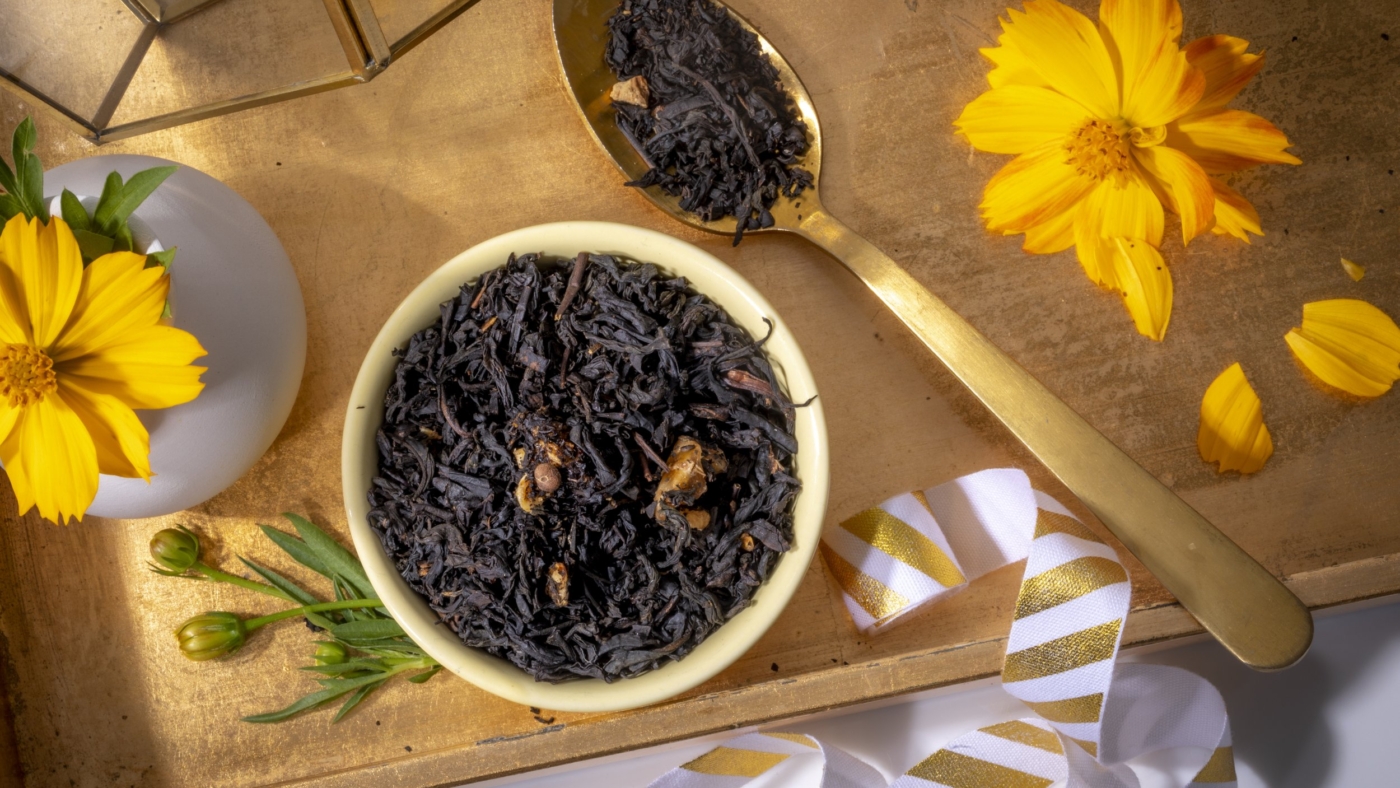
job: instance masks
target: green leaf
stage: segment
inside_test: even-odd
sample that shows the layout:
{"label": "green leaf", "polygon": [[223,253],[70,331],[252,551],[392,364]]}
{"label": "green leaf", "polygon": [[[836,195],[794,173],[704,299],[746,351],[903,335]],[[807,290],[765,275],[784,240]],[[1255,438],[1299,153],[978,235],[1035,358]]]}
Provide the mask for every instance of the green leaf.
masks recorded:
{"label": "green leaf", "polygon": [[358,671],[367,671],[383,673],[386,668],[380,660],[370,659],[357,659],[341,663],[326,665],[316,665],[302,666],[300,670],[318,673],[329,676],[337,676]]}
{"label": "green leaf", "polygon": [[238,556],[239,560],[246,566],[301,605],[313,605],[321,601],[283,576],[272,570],[264,567],[242,556]]}
{"label": "green leaf", "polygon": [[18,198],[11,194],[6,194],[0,195],[0,219],[6,222],[15,216],[25,212],[24,207]]}
{"label": "green leaf", "polygon": [[27,117],[17,125],[12,138],[12,157],[15,163],[17,171],[24,166],[25,157],[31,152],[37,143],[37,132],[31,117]]}
{"label": "green leaf", "polygon": [[407,636],[397,622],[391,619],[364,619],[349,622],[338,625],[331,630],[331,634],[338,639],[345,640],[375,640]]}
{"label": "green leaf", "polygon": [[49,214],[44,196],[43,175],[42,164],[37,156],[31,153],[27,157],[23,179],[20,184],[25,200],[28,204],[33,215],[46,224],[49,219]]}
{"label": "green leaf", "polygon": [[178,167],[172,165],[149,169],[136,173],[121,187],[120,192],[116,197],[100,205],[93,219],[101,228],[110,232],[116,232],[126,221],[138,206],[148,198]]}
{"label": "green leaf", "polygon": [[133,238],[129,226],[123,223],[118,227],[113,235],[115,242],[115,248],[119,251],[133,251],[135,247]]}
{"label": "green leaf", "polygon": [[74,235],[79,245],[83,257],[90,262],[112,251],[114,244],[113,239],[86,229],[74,230]]}
{"label": "green leaf", "polygon": [[122,178],[119,173],[112,171],[107,175],[102,193],[97,204],[97,210],[101,210],[104,206],[109,204],[116,199],[122,190],[123,182]]}
{"label": "green leaf", "polygon": [[410,677],[406,681],[417,684],[425,683],[435,675],[442,669],[442,665],[437,665],[428,670]]}
{"label": "green leaf", "polygon": [[283,513],[285,517],[293,524],[304,543],[331,572],[322,574],[336,575],[344,579],[363,598],[370,599],[375,598],[375,592],[357,558],[317,526],[304,518],[292,513]]}
{"label": "green leaf", "polygon": [[90,230],[90,218],[85,208],[75,194],[65,188],[61,194],[60,202],[62,218],[67,222],[75,234],[80,231]]}
{"label": "green leaf", "polygon": [[253,723],[268,723],[279,722],[304,711],[308,710],[353,691],[355,687],[343,689],[323,689],[304,696],[295,702],[281,710],[242,718],[243,721]]}
{"label": "green leaf", "polygon": [[159,264],[168,272],[174,260],[178,247],[155,252],[149,252],[146,254],[147,260],[146,267],[149,268]]}
{"label": "green leaf", "polygon": [[0,188],[2,188],[8,193],[12,194],[18,191],[17,181],[14,173],[10,168],[8,164],[4,162],[3,158],[0,158]]}
{"label": "green leaf", "polygon": [[330,574],[325,566],[311,549],[298,538],[267,525],[258,525],[266,536],[286,552],[296,561],[318,573],[329,578]]}
{"label": "green leaf", "polygon": [[361,688],[349,697],[337,712],[333,718],[332,723],[338,722],[344,717],[364,699],[369,694],[383,683],[384,679],[377,683],[367,685]]}

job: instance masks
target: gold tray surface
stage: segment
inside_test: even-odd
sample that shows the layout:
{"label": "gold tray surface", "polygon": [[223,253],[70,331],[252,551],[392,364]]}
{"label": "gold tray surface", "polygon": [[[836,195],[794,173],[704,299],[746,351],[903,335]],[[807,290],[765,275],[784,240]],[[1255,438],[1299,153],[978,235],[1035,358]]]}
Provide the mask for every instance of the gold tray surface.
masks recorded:
{"label": "gold tray surface", "polygon": [[[423,277],[460,250],[511,228],[564,219],[616,220],[672,233],[714,253],[752,281],[785,317],[806,352],[827,404],[832,450],[831,522],[891,495],[999,464],[1027,467],[1038,486],[1076,505],[841,266],[798,237],[752,236],[739,247],[673,222],[628,188],[582,127],[557,70],[547,2],[490,0],[473,8],[372,83],[94,148],[45,115],[37,116],[47,166],[99,153],[140,153],[177,159],[221,179],[251,201],[283,240],[301,281],[309,322],[308,361],[300,397],[277,443],[242,481],[196,510],[151,521],[90,521],[68,529],[13,515],[13,496],[0,484],[0,627],[5,703],[0,728],[0,786],[440,786],[527,770],[997,674],[1021,569],[1007,568],[873,641],[853,630],[818,561],[779,622],[743,660],[693,693],[661,706],[613,715],[534,713],[445,675],[422,687],[392,685],[334,728],[322,712],[273,727],[240,724],[238,716],[280,707],[312,686],[303,673],[313,634],[286,624],[224,663],[192,664],[177,656],[170,630],[185,617],[209,608],[259,614],[270,606],[239,589],[166,580],[144,570],[146,539],[178,521],[208,533],[225,567],[239,554],[275,557],[254,526],[288,510],[306,513],[348,540],[340,498],[339,433],[353,377],[382,320]],[[1185,1],[1186,37],[1229,32],[1268,52],[1267,67],[1235,104],[1268,117],[1289,135],[1304,166],[1260,168],[1231,180],[1260,209],[1267,235],[1250,245],[1208,236],[1183,249],[1169,231],[1164,253],[1174,272],[1177,305],[1165,343],[1138,337],[1117,297],[1089,284],[1072,255],[1026,256],[1018,238],[990,237],[977,220],[981,188],[1007,157],[974,154],[950,130],[959,109],[983,89],[987,67],[975,50],[993,41],[1000,2],[733,0],[798,68],[821,114],[826,148],[823,189],[829,208],[891,255],[1291,586],[1313,608],[1400,591],[1400,394],[1359,406],[1322,393],[1304,378],[1281,339],[1308,300],[1355,296],[1400,313],[1400,24],[1382,3],[1295,0]],[[1261,474],[1218,476],[1198,458],[1194,443],[1200,397],[1216,373],[1240,360],[1261,396],[1278,451]],[[1125,638],[1135,644],[1193,634],[1200,628],[1131,560],[1135,599]],[[0,128],[9,130],[30,108],[0,93]],[[1340,270],[1341,255],[1367,266],[1366,279],[1354,284]]]}

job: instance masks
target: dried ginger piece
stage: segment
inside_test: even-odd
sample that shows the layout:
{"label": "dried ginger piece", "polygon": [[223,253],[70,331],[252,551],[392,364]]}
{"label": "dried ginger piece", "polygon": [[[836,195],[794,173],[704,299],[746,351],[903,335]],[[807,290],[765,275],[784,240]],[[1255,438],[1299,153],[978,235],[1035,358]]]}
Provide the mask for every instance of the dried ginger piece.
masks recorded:
{"label": "dried ginger piece", "polygon": [[1273,452],[1272,440],[1262,418],[1262,402],[1248,382],[1239,363],[1235,363],[1220,374],[1208,388],[1203,398],[1197,444],[1202,460],[1218,463],[1219,472],[1236,471],[1247,474],[1260,470]]}
{"label": "dried ginger piece", "polygon": [[616,83],[611,89],[610,98],[614,102],[631,104],[645,108],[649,105],[650,93],[649,84],[644,76],[639,75],[627,80]]}
{"label": "dried ginger piece", "polygon": [[1302,325],[1289,331],[1284,337],[1294,355],[1310,372],[1327,385],[1356,396],[1370,398],[1386,393],[1400,376],[1400,327],[1380,309],[1364,301],[1353,299],[1333,299],[1304,304]]}

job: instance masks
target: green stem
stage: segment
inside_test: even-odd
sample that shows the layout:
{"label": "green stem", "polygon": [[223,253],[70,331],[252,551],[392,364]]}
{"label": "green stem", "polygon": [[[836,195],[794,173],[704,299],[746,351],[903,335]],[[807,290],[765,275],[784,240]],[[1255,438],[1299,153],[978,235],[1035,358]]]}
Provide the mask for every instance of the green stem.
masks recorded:
{"label": "green stem", "polygon": [[245,621],[245,630],[251,632],[264,625],[285,619],[313,613],[338,610],[371,608],[382,607],[383,603],[377,599],[353,599],[321,603],[293,608],[276,613],[252,619]]}
{"label": "green stem", "polygon": [[294,603],[298,601],[282,591],[270,585],[229,574],[213,568],[199,561],[193,568],[211,581],[228,583]]}

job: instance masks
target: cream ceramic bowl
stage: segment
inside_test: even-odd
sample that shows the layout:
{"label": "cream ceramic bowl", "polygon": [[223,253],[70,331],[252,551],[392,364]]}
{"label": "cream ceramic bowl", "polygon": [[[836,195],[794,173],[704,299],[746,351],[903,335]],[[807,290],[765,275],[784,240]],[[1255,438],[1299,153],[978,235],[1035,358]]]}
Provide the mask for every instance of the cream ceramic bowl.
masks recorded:
{"label": "cream ceramic bowl", "polygon": [[391,352],[440,317],[440,304],[458,295],[460,286],[505,263],[510,253],[536,252],[570,261],[580,251],[611,254],[653,263],[669,273],[685,276],[696,290],[709,296],[757,338],[766,335],[765,316],[776,326],[766,348],[793,401],[803,402],[817,394],[812,374],[792,334],[765,299],[750,284],[716,258],[685,242],[651,230],[604,222],[564,222],[525,228],[490,239],[456,256],[423,281],[390,316],[373,343],[355,381],[347,411],[342,446],[343,493],[352,537],[370,580],[390,612],[411,637],[446,668],[483,689],[514,702],[557,711],[602,712],[630,709],[656,703],[696,687],[733,663],[759,639],[782,611],[806,572],[818,544],[829,487],[827,438],[820,400],[796,411],[796,435],[799,445],[795,471],[803,486],[794,506],[794,542],[748,608],[717,629],[689,655],[642,676],[609,684],[594,678],[554,684],[539,682],[509,662],[463,644],[401,577],[367,521],[367,494],[377,466],[375,434],[383,418],[383,401],[396,361]]}

